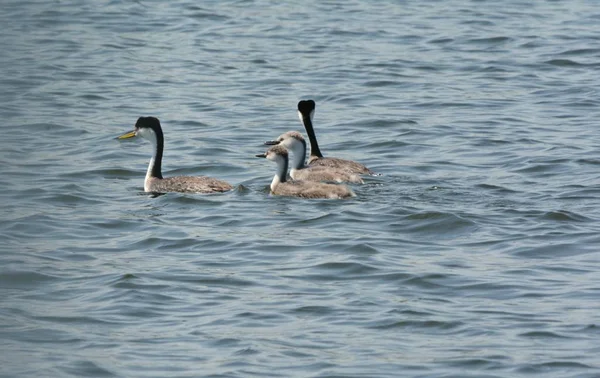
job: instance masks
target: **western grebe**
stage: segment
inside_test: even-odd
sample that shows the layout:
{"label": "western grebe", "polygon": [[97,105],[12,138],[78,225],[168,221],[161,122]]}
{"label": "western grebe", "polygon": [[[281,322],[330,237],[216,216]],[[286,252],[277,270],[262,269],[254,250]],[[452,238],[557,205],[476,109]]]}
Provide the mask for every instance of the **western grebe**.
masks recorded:
{"label": "western grebe", "polygon": [[309,138],[311,149],[308,161],[309,166],[322,166],[333,167],[357,174],[373,174],[373,172],[363,165],[354,161],[337,158],[324,157],[320,151],[313,127],[312,123],[312,119],[314,115],[316,105],[313,100],[303,100],[298,102],[298,115],[305,128]]}
{"label": "western grebe", "polygon": [[287,181],[286,177],[288,168],[288,152],[283,146],[277,145],[270,148],[266,153],[255,156],[266,158],[277,163],[277,171],[270,185],[271,191],[275,195],[300,197],[307,198],[323,198],[338,199],[356,196],[347,186],[307,181]]}
{"label": "western grebe", "polygon": [[281,145],[291,151],[293,155],[291,163],[290,177],[295,180],[314,181],[328,181],[358,183],[365,183],[359,175],[337,168],[326,166],[309,166],[305,165],[306,153],[306,141],[300,133],[295,131],[290,131],[281,135],[275,140],[265,142],[265,145]]}
{"label": "western grebe", "polygon": [[141,137],[150,141],[154,148],[154,152],[148,167],[144,183],[144,191],[156,193],[177,192],[209,193],[224,192],[234,188],[226,182],[212,178],[203,176],[178,176],[166,178],[162,177],[161,167],[164,145],[164,138],[162,129],[159,120],[154,117],[140,117],[135,124],[135,129],[118,137],[118,139],[125,139],[137,136]]}

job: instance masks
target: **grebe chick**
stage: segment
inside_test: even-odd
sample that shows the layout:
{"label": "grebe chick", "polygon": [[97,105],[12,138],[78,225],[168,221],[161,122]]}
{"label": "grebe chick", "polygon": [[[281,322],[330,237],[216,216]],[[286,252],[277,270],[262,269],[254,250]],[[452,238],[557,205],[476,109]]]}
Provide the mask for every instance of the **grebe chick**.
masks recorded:
{"label": "grebe chick", "polygon": [[118,139],[126,139],[138,136],[150,141],[154,148],[154,152],[148,167],[144,183],[144,191],[155,193],[178,192],[201,193],[209,193],[224,192],[232,189],[232,186],[226,182],[209,177],[201,176],[178,176],[166,178],[162,177],[161,167],[164,145],[164,137],[160,122],[156,117],[140,117],[135,124],[135,129],[118,137]]}
{"label": "grebe chick", "polygon": [[286,177],[288,168],[288,152],[283,146],[277,145],[270,148],[266,153],[255,156],[266,158],[277,163],[278,168],[270,186],[272,195],[291,196],[306,198],[321,198],[338,199],[356,196],[347,186],[343,185],[328,184],[319,182],[303,181],[287,181]]}
{"label": "grebe chick", "polygon": [[300,133],[295,131],[290,131],[281,135],[275,140],[265,142],[265,145],[281,145],[293,153],[291,164],[290,177],[295,180],[314,181],[319,182],[326,181],[335,182],[365,183],[358,174],[351,173],[341,169],[325,166],[309,166],[305,165],[306,153],[306,141]]}
{"label": "grebe chick", "polygon": [[357,162],[338,158],[324,157],[320,151],[312,123],[316,105],[313,100],[303,100],[298,103],[298,115],[305,128],[309,138],[311,149],[308,161],[308,166],[322,166],[333,167],[357,174],[368,174],[373,175],[374,173],[365,166]]}

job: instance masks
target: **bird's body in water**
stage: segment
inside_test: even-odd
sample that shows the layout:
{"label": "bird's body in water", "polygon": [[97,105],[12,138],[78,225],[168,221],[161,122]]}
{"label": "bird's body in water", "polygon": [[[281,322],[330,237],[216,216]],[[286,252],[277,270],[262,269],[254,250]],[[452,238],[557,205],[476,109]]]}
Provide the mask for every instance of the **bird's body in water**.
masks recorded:
{"label": "bird's body in water", "polygon": [[276,140],[264,142],[267,145],[281,145],[292,152],[293,156],[291,162],[290,177],[294,180],[325,182],[337,182],[364,183],[362,179],[358,174],[352,173],[342,169],[332,167],[315,165],[311,166],[305,165],[306,153],[306,141],[300,133],[295,131],[290,131],[280,135]]}
{"label": "bird's body in water", "polygon": [[276,195],[300,197],[305,198],[321,198],[338,199],[352,197],[356,195],[347,186],[307,181],[288,181],[286,177],[288,168],[288,151],[282,146],[278,145],[271,147],[266,153],[255,156],[266,158],[277,163],[278,168],[270,186],[272,193]]}
{"label": "bird's body in water", "polygon": [[154,152],[148,167],[144,183],[144,191],[154,193],[178,192],[197,193],[216,193],[231,190],[233,186],[224,181],[209,177],[203,176],[179,176],[163,178],[161,169],[164,146],[164,137],[160,122],[156,117],[140,117],[137,121],[134,130],[118,137],[118,139],[125,139],[138,136],[150,141],[154,148]]}
{"label": "bird's body in water", "polygon": [[364,165],[354,161],[344,159],[328,157],[324,157],[320,151],[314,130],[313,128],[312,119],[314,115],[316,105],[313,100],[303,100],[298,103],[298,115],[306,130],[310,143],[311,148],[308,163],[309,166],[322,166],[339,169],[356,174],[366,174],[373,175],[374,173]]}

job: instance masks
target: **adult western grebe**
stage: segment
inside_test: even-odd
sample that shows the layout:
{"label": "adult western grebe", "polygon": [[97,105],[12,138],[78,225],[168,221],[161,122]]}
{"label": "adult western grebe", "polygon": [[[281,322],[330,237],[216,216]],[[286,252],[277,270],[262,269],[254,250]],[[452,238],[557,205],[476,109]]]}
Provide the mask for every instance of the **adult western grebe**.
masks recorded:
{"label": "adult western grebe", "polygon": [[338,158],[323,157],[322,153],[320,151],[313,127],[312,122],[316,105],[313,100],[303,100],[298,103],[298,115],[305,128],[308,135],[311,147],[310,155],[308,159],[309,166],[322,166],[333,167],[357,174],[373,174],[373,172],[363,165],[357,162]]}
{"label": "adult western grebe", "polygon": [[226,182],[212,178],[203,176],[178,176],[166,178],[162,177],[161,167],[164,145],[164,137],[160,122],[156,117],[140,117],[135,124],[135,129],[118,137],[118,139],[125,139],[137,136],[141,137],[150,141],[154,148],[154,152],[148,167],[144,183],[144,191],[156,193],[177,192],[209,193],[224,192],[234,188]]}
{"label": "adult western grebe", "polygon": [[361,177],[357,174],[351,173],[347,171],[333,167],[325,166],[309,166],[305,165],[306,153],[306,141],[300,133],[295,131],[290,131],[280,135],[276,140],[264,142],[267,145],[282,145],[294,154],[291,163],[290,177],[295,180],[314,181],[330,181],[339,182],[364,183]]}
{"label": "adult western grebe", "polygon": [[277,145],[270,148],[266,153],[255,156],[266,158],[277,163],[278,169],[270,185],[271,191],[275,195],[300,197],[307,198],[323,198],[338,199],[356,196],[347,186],[307,181],[287,181],[286,177],[288,168],[288,151],[282,146]]}

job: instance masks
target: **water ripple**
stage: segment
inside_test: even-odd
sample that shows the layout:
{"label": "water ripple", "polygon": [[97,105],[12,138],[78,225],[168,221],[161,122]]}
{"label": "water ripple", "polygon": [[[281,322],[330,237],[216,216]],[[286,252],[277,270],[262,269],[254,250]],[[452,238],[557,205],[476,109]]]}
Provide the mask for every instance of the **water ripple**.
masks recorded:
{"label": "water ripple", "polygon": [[[592,2],[460,2],[318,2],[308,3],[245,1],[215,2],[103,2],[100,6],[73,1],[47,2],[6,0],[0,15],[4,33],[0,41],[2,138],[0,152],[0,267],[0,376],[104,377],[108,376],[305,377],[512,377],[517,376],[598,377],[599,297],[599,163],[597,124],[599,119],[597,10]],[[379,174],[354,187],[358,197],[350,201],[307,201],[268,195],[275,167],[253,157],[264,150],[263,142],[289,130],[305,131],[296,114],[298,100],[315,99],[314,128],[324,155],[361,161]],[[164,175],[209,175],[232,182],[236,190],[215,197],[181,194],[147,195],[142,186],[152,146],[144,141],[119,142],[114,137],[130,129],[141,114],[159,116],[165,131]]]}

